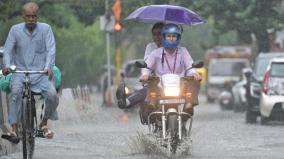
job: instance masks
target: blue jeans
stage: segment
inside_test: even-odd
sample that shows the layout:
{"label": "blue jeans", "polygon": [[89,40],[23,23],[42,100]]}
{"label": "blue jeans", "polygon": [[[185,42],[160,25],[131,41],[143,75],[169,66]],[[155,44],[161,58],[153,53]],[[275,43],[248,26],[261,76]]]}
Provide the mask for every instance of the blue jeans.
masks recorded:
{"label": "blue jeans", "polygon": [[[57,120],[58,119],[58,115],[56,109],[59,103],[59,101],[55,87],[53,82],[48,79],[48,76],[44,75],[40,75],[42,76],[32,76],[30,77],[31,81],[31,90],[42,94],[45,100],[45,114],[44,118],[53,120]],[[9,123],[12,124],[16,124],[18,119],[18,114],[20,109],[22,99],[23,87],[24,87],[23,82],[25,78],[23,74],[16,73],[12,76],[10,84],[11,90],[11,91],[9,95]]]}

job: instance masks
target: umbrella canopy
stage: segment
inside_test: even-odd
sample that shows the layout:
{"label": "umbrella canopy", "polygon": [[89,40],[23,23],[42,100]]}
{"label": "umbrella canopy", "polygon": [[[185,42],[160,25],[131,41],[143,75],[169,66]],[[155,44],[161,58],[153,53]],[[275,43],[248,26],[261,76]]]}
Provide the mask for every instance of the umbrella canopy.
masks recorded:
{"label": "umbrella canopy", "polygon": [[203,18],[196,13],[186,8],[178,6],[170,5],[150,5],[148,6],[144,6],[140,8],[137,9],[129,15],[126,19],[127,20],[134,20],[149,23],[162,22],[169,23],[182,24],[190,26],[196,25],[204,23],[204,22]]}

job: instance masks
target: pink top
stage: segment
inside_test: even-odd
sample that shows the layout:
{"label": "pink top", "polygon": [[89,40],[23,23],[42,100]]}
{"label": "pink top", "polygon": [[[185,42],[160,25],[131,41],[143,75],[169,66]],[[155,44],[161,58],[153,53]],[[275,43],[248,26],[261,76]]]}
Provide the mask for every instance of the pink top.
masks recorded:
{"label": "pink top", "polygon": [[[193,60],[189,53],[187,49],[179,46],[176,52],[172,54],[167,53],[166,51],[163,47],[153,50],[148,57],[145,62],[146,62],[148,67],[154,70],[156,75],[160,77],[164,74],[171,73],[177,74],[181,76],[181,77],[184,76],[185,71],[188,67],[189,69],[193,63]],[[142,69],[142,75],[150,75],[151,71],[152,70],[146,69]],[[187,71],[187,76],[189,76],[196,72],[194,68]],[[162,57],[164,51],[164,60],[162,60]]]}

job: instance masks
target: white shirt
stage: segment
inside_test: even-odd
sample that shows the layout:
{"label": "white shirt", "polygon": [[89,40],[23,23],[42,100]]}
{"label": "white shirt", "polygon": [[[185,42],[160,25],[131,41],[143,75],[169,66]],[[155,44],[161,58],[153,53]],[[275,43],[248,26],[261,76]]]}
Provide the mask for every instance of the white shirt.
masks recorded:
{"label": "white shirt", "polygon": [[144,56],[144,60],[146,61],[146,60],[152,51],[158,48],[158,47],[155,42],[152,42],[147,44]]}
{"label": "white shirt", "polygon": [[[193,63],[193,60],[188,50],[184,47],[178,46],[177,50],[174,54],[170,54],[165,51],[163,47],[156,49],[150,54],[148,59],[145,61],[150,69],[154,70],[155,74],[159,77],[160,77],[165,74],[170,73],[179,74],[182,78],[185,74],[185,71],[187,71],[187,75],[191,76],[192,75],[197,72],[194,68],[187,70],[189,67],[190,69]],[[142,75],[149,75],[151,74],[151,70],[147,69],[142,69]],[[162,62],[163,53],[165,53],[164,56],[164,62]]]}

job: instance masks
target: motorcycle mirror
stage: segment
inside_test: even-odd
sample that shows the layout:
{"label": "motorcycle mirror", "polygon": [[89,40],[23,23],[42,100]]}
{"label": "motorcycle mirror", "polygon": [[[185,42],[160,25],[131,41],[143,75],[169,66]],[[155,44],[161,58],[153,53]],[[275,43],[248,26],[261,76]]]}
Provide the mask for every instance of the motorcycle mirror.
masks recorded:
{"label": "motorcycle mirror", "polygon": [[196,61],[192,64],[192,68],[200,68],[204,66],[204,62],[202,61]]}
{"label": "motorcycle mirror", "polygon": [[242,70],[246,78],[249,79],[252,74],[252,69],[250,68],[245,68]]}
{"label": "motorcycle mirror", "polygon": [[145,61],[136,61],[135,64],[136,67],[141,68],[147,68],[147,65]]}

